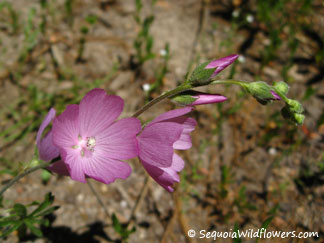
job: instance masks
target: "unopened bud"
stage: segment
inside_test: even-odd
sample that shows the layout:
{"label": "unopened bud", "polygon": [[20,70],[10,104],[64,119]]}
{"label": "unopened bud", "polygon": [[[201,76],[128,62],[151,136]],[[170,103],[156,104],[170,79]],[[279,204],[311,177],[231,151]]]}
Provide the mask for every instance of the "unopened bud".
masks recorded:
{"label": "unopened bud", "polygon": [[277,90],[285,95],[288,93],[289,87],[285,82],[281,81],[277,82],[274,82],[273,87]]}
{"label": "unopened bud", "polygon": [[172,100],[180,104],[185,105],[193,106],[198,105],[211,104],[216,103],[223,102],[227,100],[227,97],[217,94],[213,94],[205,93],[191,90],[182,93],[172,98]]}

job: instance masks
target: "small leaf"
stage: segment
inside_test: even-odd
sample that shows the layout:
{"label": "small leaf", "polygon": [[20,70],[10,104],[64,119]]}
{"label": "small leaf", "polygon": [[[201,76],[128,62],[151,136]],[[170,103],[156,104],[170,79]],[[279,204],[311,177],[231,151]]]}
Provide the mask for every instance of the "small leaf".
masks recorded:
{"label": "small leaf", "polygon": [[22,221],[19,221],[12,224],[14,225],[10,228],[4,231],[0,236],[2,238],[6,237],[14,231],[18,229],[23,223]]}
{"label": "small leaf", "polygon": [[115,214],[113,214],[112,217],[113,226],[116,232],[120,234],[121,236],[122,230],[122,226],[119,221]]}
{"label": "small leaf", "polygon": [[39,213],[46,208],[52,204],[54,200],[54,196],[50,193],[47,193],[45,196],[44,201],[29,215],[31,216],[35,215]]}
{"label": "small leaf", "polygon": [[38,237],[42,237],[43,235],[42,231],[34,225],[32,220],[28,219],[27,219],[24,221],[26,225],[31,232]]}
{"label": "small leaf", "polygon": [[21,204],[15,204],[13,208],[13,210],[17,215],[18,216],[22,218],[26,217],[27,213],[27,210],[25,206]]}

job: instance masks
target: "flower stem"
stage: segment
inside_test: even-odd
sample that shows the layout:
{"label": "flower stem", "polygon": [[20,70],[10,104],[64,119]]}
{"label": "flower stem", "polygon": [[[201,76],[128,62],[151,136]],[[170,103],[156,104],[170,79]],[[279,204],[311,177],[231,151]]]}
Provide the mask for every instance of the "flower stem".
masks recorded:
{"label": "flower stem", "polygon": [[19,180],[25,176],[31,173],[40,169],[43,169],[49,166],[49,163],[43,163],[41,164],[36,166],[29,169],[28,169],[22,173],[18,175],[11,180],[4,186],[2,188],[0,192],[0,197],[1,197],[3,193]]}
{"label": "flower stem", "polygon": [[183,84],[174,89],[164,93],[146,104],[138,110],[131,116],[133,117],[137,117],[154,105],[166,98],[170,97],[177,94],[190,89],[193,87],[189,84]]}
{"label": "flower stem", "polygon": [[92,193],[93,193],[101,207],[103,208],[104,212],[108,219],[109,217],[110,219],[110,216],[107,209],[106,209],[105,205],[102,200],[100,196],[96,190],[95,189],[90,180],[87,180],[87,183]]}
{"label": "flower stem", "polygon": [[235,80],[230,79],[224,80],[210,79],[213,81],[207,85],[216,84],[227,84],[238,85],[242,87],[243,87],[247,84],[244,83],[246,83],[245,81]]}

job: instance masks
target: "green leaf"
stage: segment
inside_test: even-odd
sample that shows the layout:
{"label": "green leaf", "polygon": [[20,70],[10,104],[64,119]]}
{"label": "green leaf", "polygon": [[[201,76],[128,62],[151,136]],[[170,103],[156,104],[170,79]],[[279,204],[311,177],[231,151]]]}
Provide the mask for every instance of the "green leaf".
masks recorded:
{"label": "green leaf", "polygon": [[39,213],[35,216],[40,217],[45,216],[51,213],[60,208],[60,206],[54,206],[52,207],[51,207],[45,210],[40,213]]}
{"label": "green leaf", "polygon": [[45,196],[44,201],[28,216],[32,216],[35,215],[40,216],[38,215],[36,215],[46,208],[52,204],[54,200],[54,196],[50,193],[47,193]]}
{"label": "green leaf", "polygon": [[209,79],[212,75],[216,69],[217,68],[205,69],[205,68],[209,63],[210,62],[206,62],[201,64],[191,73],[190,77],[186,82],[197,86],[201,85],[206,84]]}
{"label": "green leaf", "polygon": [[122,226],[119,221],[115,214],[113,213],[112,217],[113,227],[118,234],[121,234],[122,232]]}
{"label": "green leaf", "polygon": [[22,218],[26,217],[27,215],[27,210],[25,206],[21,204],[15,204],[13,208],[13,210],[17,215],[18,216]]}
{"label": "green leaf", "polygon": [[242,241],[240,237],[239,236],[239,226],[236,222],[234,225],[234,232],[236,232],[237,236],[237,238],[234,238],[233,241],[235,243],[241,243]]}
{"label": "green leaf", "polygon": [[25,223],[28,228],[32,233],[38,237],[42,237],[43,235],[42,231],[34,225],[34,224],[33,220],[27,219],[23,221],[25,222]]}
{"label": "green leaf", "polygon": [[21,225],[22,227],[23,222],[22,221],[18,221],[12,224],[14,225],[10,228],[4,231],[0,236],[2,238],[6,237],[14,231],[17,230]]}
{"label": "green leaf", "polygon": [[20,222],[16,220],[15,217],[9,217],[11,216],[5,218],[1,218],[0,223],[0,227],[4,227],[9,225],[11,224],[15,224],[13,223]]}

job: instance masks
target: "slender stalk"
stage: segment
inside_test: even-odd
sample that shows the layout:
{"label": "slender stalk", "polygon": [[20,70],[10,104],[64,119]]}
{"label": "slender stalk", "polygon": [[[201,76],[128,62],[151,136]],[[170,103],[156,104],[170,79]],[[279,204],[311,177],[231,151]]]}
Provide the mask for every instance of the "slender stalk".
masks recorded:
{"label": "slender stalk", "polygon": [[19,180],[25,176],[31,173],[40,169],[43,169],[49,166],[49,163],[44,163],[37,166],[31,168],[18,175],[11,180],[4,186],[3,187],[0,192],[0,196],[9,188]]}
{"label": "slender stalk", "polygon": [[218,84],[227,84],[238,85],[242,87],[243,87],[247,84],[244,84],[247,82],[243,81],[230,79],[226,80],[224,80],[210,79],[213,81],[207,85]]}
{"label": "slender stalk", "polygon": [[109,218],[110,218],[110,216],[107,209],[106,208],[102,200],[101,199],[100,195],[99,195],[90,181],[91,180],[87,180],[87,183],[91,191],[95,196],[99,204],[100,204],[104,211],[105,215]]}
{"label": "slender stalk", "polygon": [[146,177],[142,187],[141,190],[140,194],[138,196],[134,206],[131,212],[131,214],[128,221],[128,227],[130,227],[132,222],[135,218],[135,215],[138,210],[139,209],[146,194],[148,189],[150,178],[149,174],[148,176],[147,174]]}
{"label": "slender stalk", "polygon": [[183,84],[174,89],[167,92],[159,96],[148,103],[146,104],[138,110],[131,116],[133,117],[137,117],[154,105],[166,98],[170,97],[174,95],[190,89],[193,87],[189,84]]}

